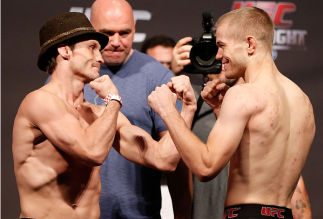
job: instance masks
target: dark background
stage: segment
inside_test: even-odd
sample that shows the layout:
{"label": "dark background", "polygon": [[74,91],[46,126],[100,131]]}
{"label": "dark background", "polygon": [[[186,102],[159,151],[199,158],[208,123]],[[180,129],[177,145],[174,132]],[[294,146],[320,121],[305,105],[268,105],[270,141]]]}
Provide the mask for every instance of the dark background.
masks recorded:
{"label": "dark background", "polygon": [[[15,181],[11,147],[13,122],[18,108],[25,95],[42,86],[48,75],[37,68],[36,63],[39,51],[38,32],[42,24],[48,19],[58,14],[69,11],[71,7],[81,7],[85,9],[91,7],[93,1],[79,0],[62,1],[37,0],[27,1],[20,0],[12,1],[6,0],[2,2],[1,13],[1,53],[1,77],[1,122],[1,203],[1,214],[4,219],[18,218],[20,213],[18,192]],[[278,50],[278,56],[275,62],[279,70],[297,84],[309,97],[313,105],[316,119],[316,135],[302,174],[303,174],[310,200],[314,219],[323,218],[322,206],[323,202],[322,177],[321,171],[323,162],[323,152],[321,147],[323,118],[321,113],[323,109],[322,95],[323,95],[322,59],[323,55],[322,51],[323,47],[322,38],[323,33],[321,8],[323,4],[321,0],[312,0],[308,1],[298,0],[286,1],[294,3],[297,7],[295,12],[285,14],[284,19],[294,21],[291,30],[306,30],[305,44],[300,47],[296,46],[291,50]],[[135,0],[129,0],[134,10],[145,10],[151,13],[151,20],[137,20],[136,31],[140,33],[146,33],[148,38],[157,34],[163,34],[173,37],[176,41],[186,36],[198,37],[202,34],[201,15],[204,9],[209,8],[213,9],[215,20],[223,14],[231,10],[234,0],[225,1],[215,0]],[[202,77],[198,75],[191,75],[191,81],[195,84],[202,84]],[[142,43],[134,43],[133,47],[139,50]],[[280,3],[278,0],[272,3]]]}

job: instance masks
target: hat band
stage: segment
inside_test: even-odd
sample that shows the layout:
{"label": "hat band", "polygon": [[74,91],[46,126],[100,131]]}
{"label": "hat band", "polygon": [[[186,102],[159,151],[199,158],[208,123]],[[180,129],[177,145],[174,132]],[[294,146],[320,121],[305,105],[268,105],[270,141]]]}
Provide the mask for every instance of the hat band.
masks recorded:
{"label": "hat band", "polygon": [[41,50],[49,44],[63,37],[71,34],[77,32],[83,31],[87,31],[92,30],[90,31],[95,31],[95,29],[91,27],[79,27],[81,28],[77,28],[63,33],[58,35],[55,37],[47,41],[41,46],[40,50]]}

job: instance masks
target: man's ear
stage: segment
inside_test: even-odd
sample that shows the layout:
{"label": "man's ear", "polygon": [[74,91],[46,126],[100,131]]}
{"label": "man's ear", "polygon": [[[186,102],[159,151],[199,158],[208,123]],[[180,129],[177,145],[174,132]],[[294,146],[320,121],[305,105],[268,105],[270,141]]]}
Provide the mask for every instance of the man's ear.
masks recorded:
{"label": "man's ear", "polygon": [[70,47],[65,44],[59,44],[57,49],[60,56],[61,55],[64,59],[68,59],[70,56],[71,55],[71,51]]}
{"label": "man's ear", "polygon": [[247,51],[249,56],[253,55],[257,47],[257,41],[254,37],[250,36],[248,37],[247,38],[247,42],[248,46]]}

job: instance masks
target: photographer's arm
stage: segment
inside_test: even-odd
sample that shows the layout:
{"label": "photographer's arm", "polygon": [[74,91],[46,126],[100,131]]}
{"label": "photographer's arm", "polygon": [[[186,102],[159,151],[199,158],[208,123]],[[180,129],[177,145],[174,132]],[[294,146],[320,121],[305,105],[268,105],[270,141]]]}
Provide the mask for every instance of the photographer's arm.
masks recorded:
{"label": "photographer's arm", "polygon": [[188,43],[192,41],[192,37],[186,37],[178,41],[174,48],[173,53],[173,55],[171,63],[171,69],[173,72],[175,76],[177,76],[183,73],[184,66],[185,66],[192,63],[191,62],[189,58],[190,51],[192,47],[191,45],[185,45]]}

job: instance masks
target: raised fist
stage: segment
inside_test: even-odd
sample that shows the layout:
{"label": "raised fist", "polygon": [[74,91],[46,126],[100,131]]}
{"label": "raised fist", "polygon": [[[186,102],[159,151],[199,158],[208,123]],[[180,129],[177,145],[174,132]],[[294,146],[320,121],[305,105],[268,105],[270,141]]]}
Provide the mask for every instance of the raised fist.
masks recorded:
{"label": "raised fist", "polygon": [[175,107],[177,97],[176,96],[169,88],[167,85],[164,84],[160,87],[156,87],[155,91],[152,92],[148,97],[148,102],[149,104],[152,108],[155,111],[161,116],[166,114],[166,111],[172,107]]}
{"label": "raised fist", "polygon": [[104,75],[90,82],[89,85],[92,88],[90,89],[95,89],[97,94],[102,98],[104,99],[108,94],[115,94],[119,95],[118,89],[115,86],[108,75]]}
{"label": "raised fist", "polygon": [[218,79],[215,79],[211,81],[208,81],[206,85],[201,93],[201,95],[205,102],[214,110],[219,110],[221,107],[224,96],[226,92],[229,88],[229,86],[224,83],[220,83],[222,82]]}
{"label": "raised fist", "polygon": [[193,88],[192,88],[189,77],[184,75],[180,75],[182,76],[179,76],[171,78],[171,82],[170,82],[167,84],[170,89],[178,96],[176,97],[184,103],[182,104],[191,105],[196,105],[196,100]]}

